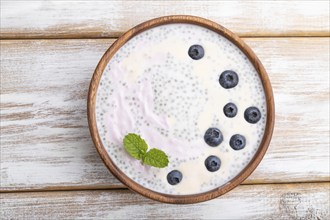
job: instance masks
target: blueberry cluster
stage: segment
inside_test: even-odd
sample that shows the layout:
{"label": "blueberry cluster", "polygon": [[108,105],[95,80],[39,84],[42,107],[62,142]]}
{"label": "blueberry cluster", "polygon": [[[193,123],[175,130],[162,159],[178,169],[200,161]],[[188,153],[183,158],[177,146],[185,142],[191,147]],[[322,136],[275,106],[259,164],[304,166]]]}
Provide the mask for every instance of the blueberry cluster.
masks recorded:
{"label": "blueberry cluster", "polygon": [[[238,84],[239,80],[238,76],[236,72],[230,70],[226,70],[220,75],[219,80],[220,85],[225,89],[229,89],[234,87]],[[204,136],[204,140],[210,147],[215,147],[221,144],[223,140],[223,136],[221,132],[218,128],[211,127],[205,132]],[[257,107],[251,106],[245,110],[244,115],[245,120],[249,123],[256,124],[261,118],[261,113]],[[244,148],[246,144],[246,140],[244,136],[240,134],[234,134],[230,139],[229,144],[233,150],[240,150]],[[220,169],[221,161],[217,156],[212,155],[205,159],[205,165],[208,171],[214,172]],[[230,102],[223,107],[223,111],[226,117],[231,118],[236,117],[238,109],[235,104]]]}
{"label": "blueberry cluster", "polygon": [[[221,73],[219,79],[219,83],[223,88],[228,89],[234,88],[239,82],[239,78],[237,73],[231,70],[226,70]],[[215,147],[221,144],[223,140],[223,136],[221,132],[218,128],[211,127],[205,132],[204,136],[204,140],[210,147]],[[257,107],[251,106],[245,110],[244,115],[245,120],[249,123],[256,124],[261,118],[261,113]],[[233,150],[240,150],[244,148],[246,144],[246,140],[244,136],[240,134],[234,134],[230,139],[229,144]],[[212,155],[207,157],[205,161],[205,165],[208,171],[213,172],[219,170],[221,165],[221,161],[219,157]],[[238,111],[237,106],[233,103],[229,102],[223,107],[223,111],[226,117],[231,118],[235,117]],[[197,49],[197,55],[198,54],[204,54],[204,50],[201,46],[197,47],[199,45],[195,45],[190,48]],[[190,49],[188,52],[192,59],[195,59],[193,55],[196,53],[190,53]],[[202,51],[200,53],[198,51]]]}
{"label": "blueberry cluster", "polygon": [[[222,87],[226,89],[230,89],[235,87],[239,84],[239,79],[238,75],[235,71],[229,70],[224,70],[220,75],[219,79],[219,83]],[[204,135],[204,140],[209,146],[214,147],[219,146],[223,140],[223,136],[221,131],[218,128],[212,127],[207,129]],[[261,111],[256,107],[252,106],[247,108],[244,112],[244,118],[248,123],[255,124],[261,119]],[[220,169],[221,163],[220,158],[214,155],[211,155],[206,158],[204,163],[207,170],[211,172],[214,172]],[[230,147],[234,150],[242,150],[246,144],[246,140],[244,136],[240,134],[234,134],[230,139],[229,143]],[[192,45],[188,51],[188,55],[194,60],[198,60],[204,57],[204,48],[200,45]],[[177,170],[172,170],[167,176],[168,183],[172,185],[176,185],[181,181],[183,177],[181,172]],[[237,107],[234,103],[230,102],[223,107],[223,111],[226,117],[231,118],[235,117],[238,111]]]}

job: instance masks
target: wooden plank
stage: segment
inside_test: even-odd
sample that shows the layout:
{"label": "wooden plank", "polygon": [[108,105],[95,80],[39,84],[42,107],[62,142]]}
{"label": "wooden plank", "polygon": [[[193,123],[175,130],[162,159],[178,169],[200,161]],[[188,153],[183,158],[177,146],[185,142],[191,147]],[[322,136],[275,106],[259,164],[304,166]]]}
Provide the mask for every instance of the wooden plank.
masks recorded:
{"label": "wooden plank", "polygon": [[0,212],[3,219],[98,219],[102,218],[111,219],[219,219],[312,219],[329,219],[329,211],[330,183],[320,183],[318,184],[296,184],[252,185],[240,186],[221,197],[203,203],[190,205],[182,205],[164,204],[150,200],[128,190],[113,190],[79,191],[42,192],[20,193],[10,193],[2,194],[1,203],[2,208]]}
{"label": "wooden plank", "polygon": [[161,16],[180,14],[200,16],[207,18],[219,23],[242,36],[329,36],[329,1],[323,1],[175,1],[163,1],[156,1],[35,1],[1,1],[1,38],[84,38],[107,37],[116,37],[136,25],[147,20]]}
{"label": "wooden plank", "polygon": [[[53,189],[69,189],[123,187],[105,168],[91,141],[86,118],[86,102],[88,86],[94,69],[102,54],[113,41],[108,39],[96,39],[92,40],[1,40],[1,185],[1,191]],[[249,38],[245,40],[256,52],[268,71],[274,91],[276,110],[276,125],[270,148],[257,170],[244,183],[257,183],[299,182],[314,181],[329,181],[329,81],[329,38]]]}

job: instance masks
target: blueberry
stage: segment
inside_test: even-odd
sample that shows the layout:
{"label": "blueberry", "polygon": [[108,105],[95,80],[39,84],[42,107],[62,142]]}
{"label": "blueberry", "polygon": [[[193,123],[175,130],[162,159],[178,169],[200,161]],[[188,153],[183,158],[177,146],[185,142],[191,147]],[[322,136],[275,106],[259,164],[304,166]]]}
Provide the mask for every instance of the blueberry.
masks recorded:
{"label": "blueberry", "polygon": [[229,70],[225,70],[227,71],[222,72],[219,78],[219,82],[222,87],[226,89],[229,89],[235,87],[238,83],[239,79],[237,73],[233,71]]}
{"label": "blueberry", "polygon": [[232,136],[230,140],[230,145],[232,148],[232,149],[236,150],[240,150],[244,148],[246,144],[246,140],[245,137],[239,134],[236,134]]}
{"label": "blueberry", "polygon": [[204,139],[207,144],[213,147],[217,146],[223,141],[223,137],[221,131],[219,129],[215,128],[209,128],[205,133],[204,135]]}
{"label": "blueberry", "polygon": [[204,163],[208,171],[213,172],[217,171],[217,169],[218,171],[221,165],[221,160],[216,156],[212,155],[210,156],[206,159]]}
{"label": "blueberry", "polygon": [[175,185],[181,182],[182,178],[183,177],[181,172],[177,170],[175,170],[171,171],[169,174],[168,172],[167,179],[168,183],[172,185]]}
{"label": "blueberry", "polygon": [[201,59],[204,55],[204,50],[202,46],[198,45],[193,45],[189,48],[188,53],[189,55],[192,59],[197,60]]}
{"label": "blueberry", "polygon": [[224,114],[228,117],[231,118],[236,116],[237,112],[237,108],[235,104],[233,103],[229,103],[225,105],[223,109]]}
{"label": "blueberry", "polygon": [[258,108],[256,107],[250,107],[246,109],[244,113],[244,117],[247,122],[254,124],[258,122],[261,118],[261,114]]}

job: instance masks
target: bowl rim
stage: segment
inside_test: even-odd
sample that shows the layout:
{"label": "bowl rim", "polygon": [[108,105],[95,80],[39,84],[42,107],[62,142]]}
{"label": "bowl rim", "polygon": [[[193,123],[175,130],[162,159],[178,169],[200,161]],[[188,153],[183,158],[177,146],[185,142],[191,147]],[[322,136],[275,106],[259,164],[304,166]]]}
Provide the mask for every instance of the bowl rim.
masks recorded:
{"label": "bowl rim", "polygon": [[[104,163],[113,175],[117,177],[120,181],[130,189],[144,196],[157,201],[176,204],[190,204],[210,200],[226,193],[236,187],[248,177],[256,168],[262,159],[268,148],[273,133],[275,118],[275,110],[274,99],[271,85],[266,71],[259,59],[251,49],[238,36],[222,26],[212,21],[199,17],[188,15],[172,15],[170,16],[159,17],[142,23],[129,30],[117,39],[106,51],[99,62],[95,70],[91,80],[88,94],[87,107],[88,122],[91,136],[96,148]],[[229,40],[237,46],[249,59],[258,73],[261,79],[265,93],[266,98],[267,112],[266,126],[263,138],[256,153],[247,166],[235,177],[224,185],[209,191],[201,193],[188,195],[175,195],[165,194],[153,191],[142,186],[137,183],[124,174],[115,164],[110,158],[102,142],[97,129],[95,109],[96,101],[96,96],[99,83],[104,70],[110,60],[113,56],[125,43],[138,34],[144,31],[160,25],[172,24],[173,23],[185,23],[198,25],[209,29],[221,35]]]}

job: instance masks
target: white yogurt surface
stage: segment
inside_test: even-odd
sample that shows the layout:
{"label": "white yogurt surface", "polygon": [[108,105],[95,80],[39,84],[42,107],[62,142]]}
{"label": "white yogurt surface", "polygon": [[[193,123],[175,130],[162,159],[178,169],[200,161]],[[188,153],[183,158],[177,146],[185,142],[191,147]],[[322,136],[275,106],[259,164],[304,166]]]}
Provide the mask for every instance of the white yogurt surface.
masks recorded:
{"label": "white yogurt surface", "polygon": [[[229,182],[242,171],[252,158],[260,145],[264,132],[266,121],[266,103],[264,91],[259,75],[251,63],[241,50],[228,40],[215,32],[196,25],[186,24],[169,24],[153,28],[137,35],[119,49],[106,67],[99,84],[96,101],[96,115],[97,127],[103,144],[114,163],[130,178],[141,185],[151,190],[165,194],[184,195],[205,192],[221,186]],[[146,140],[150,148],[157,148],[163,150],[169,157],[169,165],[165,168],[156,168],[145,165],[130,156],[125,150],[123,144],[123,137],[129,133],[136,133]],[[225,89],[219,84],[219,75],[226,70],[233,70],[239,75],[239,83],[235,88]],[[219,128],[223,135],[223,141],[218,147],[211,147],[206,144],[203,137],[206,130],[211,127]],[[262,115],[261,120],[255,124],[248,123],[244,118],[244,110],[251,106],[258,107]],[[209,172],[204,165],[205,158],[213,154],[221,159],[221,168],[215,172]],[[230,147],[229,140],[233,134],[242,134],[246,139],[246,145],[244,149],[236,151]],[[201,60],[192,60],[188,54],[188,49],[195,44],[199,44],[204,48],[205,54]],[[173,170],[179,170],[184,177],[178,185],[170,185],[167,181],[167,174]],[[238,107],[238,114],[233,118],[229,118],[224,115],[223,108],[228,102],[233,102]]]}

